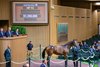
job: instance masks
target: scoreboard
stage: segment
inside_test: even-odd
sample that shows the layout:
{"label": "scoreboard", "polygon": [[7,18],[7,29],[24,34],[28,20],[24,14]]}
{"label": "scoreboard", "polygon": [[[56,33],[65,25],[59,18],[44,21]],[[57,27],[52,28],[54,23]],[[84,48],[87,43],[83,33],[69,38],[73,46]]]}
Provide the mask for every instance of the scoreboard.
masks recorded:
{"label": "scoreboard", "polygon": [[48,3],[46,2],[13,2],[12,6],[13,12],[12,10],[13,15],[12,13],[13,19],[13,23],[20,23],[18,24],[23,23],[34,23],[32,24],[37,23],[48,23]]}

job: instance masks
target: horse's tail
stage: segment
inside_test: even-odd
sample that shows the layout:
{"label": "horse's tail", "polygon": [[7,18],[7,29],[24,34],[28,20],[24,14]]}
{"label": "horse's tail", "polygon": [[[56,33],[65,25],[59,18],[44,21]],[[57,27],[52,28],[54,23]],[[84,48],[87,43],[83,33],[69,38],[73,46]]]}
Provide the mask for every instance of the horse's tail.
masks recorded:
{"label": "horse's tail", "polygon": [[47,48],[47,47],[43,50],[42,55],[43,60],[45,57],[45,52]]}

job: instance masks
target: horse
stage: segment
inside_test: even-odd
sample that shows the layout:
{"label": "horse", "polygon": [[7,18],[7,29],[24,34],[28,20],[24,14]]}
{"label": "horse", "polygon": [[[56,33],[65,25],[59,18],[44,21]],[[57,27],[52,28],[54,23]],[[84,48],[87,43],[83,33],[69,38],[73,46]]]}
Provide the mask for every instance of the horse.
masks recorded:
{"label": "horse", "polygon": [[64,58],[67,59],[67,56],[71,47],[74,46],[75,46],[75,40],[68,42],[67,44],[63,45],[54,46],[50,45],[46,47],[45,48],[42,53],[42,58],[45,59],[45,52],[46,52],[48,56],[47,57],[47,61],[52,55],[53,54],[60,55],[64,55]]}

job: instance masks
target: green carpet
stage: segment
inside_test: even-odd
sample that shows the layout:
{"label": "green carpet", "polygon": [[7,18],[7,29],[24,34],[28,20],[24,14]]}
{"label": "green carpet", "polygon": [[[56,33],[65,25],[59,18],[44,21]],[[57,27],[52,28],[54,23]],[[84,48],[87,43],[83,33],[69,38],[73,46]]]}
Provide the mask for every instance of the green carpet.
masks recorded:
{"label": "green carpet", "polygon": [[95,67],[99,67],[96,63],[94,66]]}

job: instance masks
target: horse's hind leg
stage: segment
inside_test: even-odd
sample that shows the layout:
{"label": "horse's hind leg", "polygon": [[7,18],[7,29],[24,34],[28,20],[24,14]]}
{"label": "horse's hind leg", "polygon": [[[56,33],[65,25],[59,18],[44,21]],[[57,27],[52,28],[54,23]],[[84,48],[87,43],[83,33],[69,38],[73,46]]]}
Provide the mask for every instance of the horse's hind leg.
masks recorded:
{"label": "horse's hind leg", "polygon": [[76,64],[73,60],[73,63],[74,67],[76,67]]}
{"label": "horse's hind leg", "polygon": [[51,57],[53,53],[53,51],[47,51],[47,56],[48,54],[47,59],[48,61]]}
{"label": "horse's hind leg", "polygon": [[52,55],[52,53],[48,53],[47,60],[47,66],[50,67],[50,59]]}
{"label": "horse's hind leg", "polygon": [[50,60],[51,56],[47,56],[47,66],[50,67]]}
{"label": "horse's hind leg", "polygon": [[68,60],[67,55],[64,55],[65,60],[66,58],[65,63],[65,67],[68,67]]}
{"label": "horse's hind leg", "polygon": [[50,60],[51,56],[47,56],[47,60]]}

